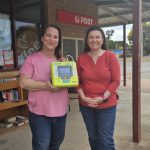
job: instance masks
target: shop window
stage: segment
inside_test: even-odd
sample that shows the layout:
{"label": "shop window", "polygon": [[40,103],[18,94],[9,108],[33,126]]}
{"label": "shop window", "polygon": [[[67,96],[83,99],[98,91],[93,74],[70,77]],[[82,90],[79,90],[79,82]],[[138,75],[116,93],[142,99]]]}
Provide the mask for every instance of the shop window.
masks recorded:
{"label": "shop window", "polygon": [[38,50],[39,48],[39,42],[37,33],[37,29],[36,25],[31,23],[19,22],[17,20],[16,25],[16,47],[18,58],[18,66],[21,66],[23,63],[26,57],[32,53]]}
{"label": "shop window", "polygon": [[71,55],[75,60],[76,58],[76,41],[73,39],[63,39],[63,54],[64,56],[69,55]]}
{"label": "shop window", "polygon": [[[24,61],[26,57],[26,56],[39,49],[39,40],[37,34],[38,32],[39,34],[40,24],[40,0],[34,0],[36,1],[30,0],[26,1],[22,0],[14,0],[13,6],[10,4],[12,4],[10,0],[0,0],[0,70],[15,69],[16,69],[21,66]],[[11,8],[15,8],[15,10],[13,10],[14,14],[12,14],[16,22],[15,21],[15,26],[16,28],[14,32],[16,34],[12,34],[11,26],[10,13]],[[17,35],[13,39],[15,38],[16,44],[12,43],[12,38],[12,36]],[[13,48],[15,44],[16,47],[12,50],[12,46]],[[14,60],[15,57],[18,60]]]}
{"label": "shop window", "polygon": [[83,53],[83,40],[78,40],[78,56]]}
{"label": "shop window", "polygon": [[16,5],[15,9],[16,21],[16,52],[18,56],[18,67],[20,67],[23,63],[27,56],[36,51],[39,49],[39,39],[38,35],[40,26],[40,0],[34,0],[36,1],[30,0],[26,1],[22,0],[15,0]]}
{"label": "shop window", "polygon": [[74,59],[75,61],[82,52],[83,50],[83,40],[77,39],[75,39],[63,38],[63,55],[66,56],[67,55],[71,55]]}
{"label": "shop window", "polygon": [[13,51],[11,49],[11,29],[10,29],[11,27],[9,17],[9,15],[4,13],[1,13],[1,9],[0,12],[0,70],[7,68],[13,68],[13,62],[14,64],[13,57]]}

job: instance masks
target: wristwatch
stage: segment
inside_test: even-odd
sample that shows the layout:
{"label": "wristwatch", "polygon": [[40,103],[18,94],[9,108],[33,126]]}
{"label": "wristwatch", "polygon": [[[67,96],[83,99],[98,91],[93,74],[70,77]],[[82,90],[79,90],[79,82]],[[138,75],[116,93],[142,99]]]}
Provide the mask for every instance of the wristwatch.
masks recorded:
{"label": "wristwatch", "polygon": [[104,98],[104,96],[102,102],[104,103],[108,101],[108,98]]}

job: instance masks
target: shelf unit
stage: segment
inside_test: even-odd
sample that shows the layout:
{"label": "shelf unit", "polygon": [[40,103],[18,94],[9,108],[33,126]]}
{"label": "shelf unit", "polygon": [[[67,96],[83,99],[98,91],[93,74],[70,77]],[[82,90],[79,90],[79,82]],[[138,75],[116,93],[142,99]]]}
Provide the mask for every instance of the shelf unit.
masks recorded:
{"label": "shelf unit", "polygon": [[4,119],[8,117],[19,115],[27,115],[28,111],[27,104],[27,102],[24,97],[25,97],[24,94],[24,90],[20,88],[19,83],[19,75],[18,71],[13,71],[15,72],[9,71],[11,72],[0,72],[0,91],[4,91],[13,89],[17,89],[18,91],[18,95],[19,99],[20,100],[16,101],[0,102],[0,119]]}

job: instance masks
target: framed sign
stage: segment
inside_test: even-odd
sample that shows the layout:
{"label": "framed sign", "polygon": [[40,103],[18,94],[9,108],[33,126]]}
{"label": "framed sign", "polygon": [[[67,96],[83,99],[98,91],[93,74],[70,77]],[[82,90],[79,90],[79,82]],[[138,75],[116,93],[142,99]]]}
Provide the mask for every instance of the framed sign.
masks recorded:
{"label": "framed sign", "polygon": [[4,64],[5,67],[9,66],[13,66],[14,63],[13,52],[12,50],[3,50]]}

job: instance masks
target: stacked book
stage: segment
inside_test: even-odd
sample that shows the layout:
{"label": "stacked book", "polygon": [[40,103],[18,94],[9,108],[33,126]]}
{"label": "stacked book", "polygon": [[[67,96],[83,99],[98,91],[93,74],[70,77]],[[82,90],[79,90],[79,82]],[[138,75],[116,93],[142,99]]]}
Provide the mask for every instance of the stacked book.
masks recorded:
{"label": "stacked book", "polygon": [[7,128],[14,126],[20,126],[26,123],[28,123],[28,118],[27,117],[18,115],[19,116],[13,117],[9,117],[11,118],[4,119],[4,121],[0,123],[0,127]]}
{"label": "stacked book", "polygon": [[16,119],[16,117],[9,117],[11,118],[4,119],[3,122],[0,123],[0,126],[3,128],[8,128],[13,126],[13,123]]}
{"label": "stacked book", "polygon": [[26,123],[28,123],[28,118],[23,116],[16,116],[16,121],[14,123],[15,126],[20,126]]}

